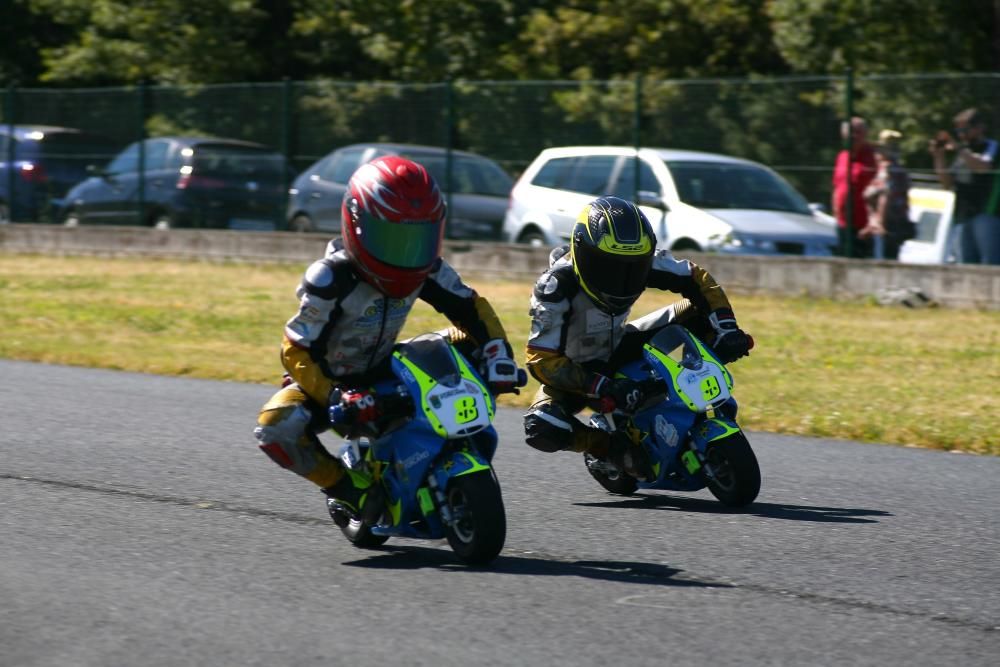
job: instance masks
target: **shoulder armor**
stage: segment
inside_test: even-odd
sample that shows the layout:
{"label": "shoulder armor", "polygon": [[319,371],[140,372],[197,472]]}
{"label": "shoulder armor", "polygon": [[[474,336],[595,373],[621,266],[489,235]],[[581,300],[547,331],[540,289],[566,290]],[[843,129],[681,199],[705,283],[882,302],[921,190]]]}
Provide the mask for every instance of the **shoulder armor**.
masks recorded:
{"label": "shoulder armor", "polygon": [[306,271],[302,281],[302,288],[308,293],[323,299],[330,300],[343,297],[355,287],[357,280],[350,262],[346,257],[333,255],[325,257],[312,263]]}
{"label": "shoulder armor", "polygon": [[553,267],[557,262],[569,253],[570,249],[569,244],[564,244],[557,247],[552,250],[549,255],[549,268]]}
{"label": "shoulder armor", "polygon": [[571,264],[567,263],[562,263],[544,272],[535,283],[533,294],[538,301],[553,302],[572,299],[580,289]]}

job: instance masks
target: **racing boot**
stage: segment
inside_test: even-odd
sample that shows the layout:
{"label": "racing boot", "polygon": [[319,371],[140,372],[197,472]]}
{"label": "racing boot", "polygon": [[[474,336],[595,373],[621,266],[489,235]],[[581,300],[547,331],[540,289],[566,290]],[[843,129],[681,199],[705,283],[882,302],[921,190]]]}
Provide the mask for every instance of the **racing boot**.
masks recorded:
{"label": "racing boot", "polygon": [[615,431],[610,434],[610,441],[608,447],[607,459],[625,473],[641,481],[653,481],[655,477],[652,462],[644,446],[633,441],[625,431]]}
{"label": "racing boot", "polygon": [[360,518],[369,498],[372,482],[367,476],[350,470],[345,470],[339,481],[323,490],[327,497],[328,510],[336,522],[338,511],[345,512],[355,519]]}

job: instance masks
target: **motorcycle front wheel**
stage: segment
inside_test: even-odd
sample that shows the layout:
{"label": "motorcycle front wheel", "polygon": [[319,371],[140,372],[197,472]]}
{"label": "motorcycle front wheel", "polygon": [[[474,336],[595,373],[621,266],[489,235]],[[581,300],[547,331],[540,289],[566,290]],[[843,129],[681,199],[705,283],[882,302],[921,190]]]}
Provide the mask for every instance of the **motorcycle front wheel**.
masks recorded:
{"label": "motorcycle front wheel", "polygon": [[488,470],[452,478],[449,483],[446,496],[448,507],[455,521],[446,528],[446,537],[455,554],[466,564],[479,565],[489,563],[497,557],[504,546],[506,534],[506,518],[500,487],[494,475]]}
{"label": "motorcycle front wheel", "polygon": [[753,502],[759,493],[761,481],[759,464],[749,443],[742,432],[738,432],[724,438],[711,442],[706,449],[704,465],[712,471],[712,476],[705,475],[707,485],[711,493],[723,504],[730,507],[744,507]]}

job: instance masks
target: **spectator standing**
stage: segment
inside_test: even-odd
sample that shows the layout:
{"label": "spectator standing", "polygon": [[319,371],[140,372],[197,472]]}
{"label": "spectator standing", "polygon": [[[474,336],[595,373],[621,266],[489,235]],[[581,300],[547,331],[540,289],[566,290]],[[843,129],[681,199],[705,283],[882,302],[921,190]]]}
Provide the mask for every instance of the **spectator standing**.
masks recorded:
{"label": "spectator standing", "polygon": [[[841,134],[845,141],[849,139],[850,149],[844,148],[838,155],[834,166],[833,183],[832,208],[837,221],[841,255],[847,256],[849,247],[851,256],[856,257],[871,257],[870,243],[867,237],[870,233],[863,236],[858,235],[868,224],[868,214],[864,196],[865,190],[874,178],[876,171],[874,151],[867,138],[867,125],[865,119],[853,116],[850,121],[842,123]],[[850,226],[848,222],[848,210],[850,210]]]}
{"label": "spectator standing", "polygon": [[[955,205],[953,217],[953,234],[949,247],[957,239],[956,261],[975,264],[1000,264],[1000,218],[997,213],[1000,206],[1000,176],[997,172],[998,142],[985,136],[986,123],[982,113],[975,108],[968,108],[954,116],[954,137],[946,131],[941,131],[930,143],[929,149],[933,159],[935,171],[942,186],[955,191]],[[946,164],[949,153],[955,155],[951,165]]]}
{"label": "spectator standing", "polygon": [[865,198],[868,206],[869,224],[858,234],[874,242],[875,250],[874,256],[878,259],[897,259],[900,247],[904,241],[915,236],[915,226],[909,216],[908,196],[911,180],[908,172],[901,162],[900,149],[901,132],[885,128],[879,134],[879,140],[875,147],[876,175],[865,191]]}

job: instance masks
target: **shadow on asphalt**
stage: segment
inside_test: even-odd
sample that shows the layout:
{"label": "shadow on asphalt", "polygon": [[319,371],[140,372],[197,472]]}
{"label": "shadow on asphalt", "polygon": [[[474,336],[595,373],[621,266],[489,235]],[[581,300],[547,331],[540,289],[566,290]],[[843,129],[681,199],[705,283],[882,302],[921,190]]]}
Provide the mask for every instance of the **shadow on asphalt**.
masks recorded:
{"label": "shadow on asphalt", "polygon": [[847,523],[877,523],[877,519],[867,517],[879,517],[892,516],[890,512],[869,509],[795,505],[756,502],[745,508],[729,508],[714,500],[668,495],[638,495],[600,502],[573,503],[578,506],[665,510],[725,514],[748,514],[762,517],[797,521]]}
{"label": "shadow on asphalt", "polygon": [[488,571],[492,573],[549,577],[572,576],[605,581],[672,586],[711,588],[733,588],[727,584],[675,578],[683,570],[660,564],[631,561],[601,560],[562,560],[552,557],[502,554],[488,566],[472,567],[462,564],[448,547],[436,548],[385,545],[372,551],[378,554],[359,560],[345,562],[344,565],[372,569],[411,570],[430,568],[446,570],[465,570]]}

